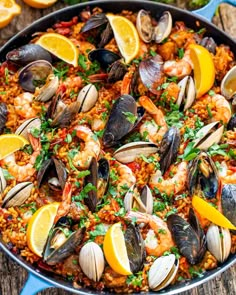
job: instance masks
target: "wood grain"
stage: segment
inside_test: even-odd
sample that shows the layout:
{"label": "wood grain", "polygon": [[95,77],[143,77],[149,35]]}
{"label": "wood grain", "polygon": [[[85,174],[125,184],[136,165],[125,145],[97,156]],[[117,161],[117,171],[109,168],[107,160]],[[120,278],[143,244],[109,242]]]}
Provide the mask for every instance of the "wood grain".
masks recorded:
{"label": "wood grain", "polygon": [[[0,251],[0,295],[19,295],[21,290],[27,278],[27,272],[16,263],[10,260],[5,254]],[[14,18],[14,19],[10,25],[0,31],[0,46],[4,44],[9,38],[26,26],[42,16],[66,6],[63,1],[59,1],[52,7],[42,10],[33,9],[26,5],[20,0],[17,1],[17,3],[21,5],[22,9],[22,14]],[[235,265],[221,275],[210,281],[198,287],[186,292],[180,293],[183,295],[236,295],[236,265]],[[223,4],[220,6],[219,15],[212,20],[221,28],[222,28],[233,37],[236,38],[236,24],[235,20],[236,12],[236,8],[227,4]],[[74,294],[61,289],[51,288],[37,294],[40,295],[59,295]]]}

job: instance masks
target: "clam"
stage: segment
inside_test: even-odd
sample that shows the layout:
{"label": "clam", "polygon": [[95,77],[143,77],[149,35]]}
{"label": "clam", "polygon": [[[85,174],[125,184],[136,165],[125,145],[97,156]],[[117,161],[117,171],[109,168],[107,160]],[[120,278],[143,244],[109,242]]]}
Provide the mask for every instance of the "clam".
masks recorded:
{"label": "clam", "polygon": [[58,77],[53,74],[49,74],[46,80],[45,85],[42,86],[39,90],[38,95],[36,95],[35,99],[36,101],[40,101],[45,102],[52,98],[52,97],[56,92],[58,88],[59,84],[59,80]]}
{"label": "clam", "polygon": [[236,185],[234,184],[225,184],[222,189],[221,202],[223,214],[235,225],[236,225]]}
{"label": "clam", "polygon": [[211,224],[206,234],[207,246],[209,250],[215,257],[219,262],[223,263],[228,257],[230,253],[231,245],[231,236],[229,230],[225,228],[217,226],[218,225],[212,224]]}
{"label": "clam", "polygon": [[67,173],[66,168],[62,161],[59,160],[54,157],[51,158],[46,160],[42,163],[42,164],[38,172],[37,177],[38,185],[39,187],[43,184],[47,183],[49,188],[53,190],[54,191],[60,191],[64,189],[67,177]]}
{"label": "clam", "polygon": [[195,99],[196,93],[194,82],[192,77],[190,76],[185,76],[178,84],[179,88],[180,86],[180,90],[176,103],[180,108],[182,104],[183,105],[183,109],[184,111],[191,107]]}
{"label": "clam", "polygon": [[174,127],[169,128],[168,130],[163,137],[162,141],[161,141],[159,153],[160,157],[160,169],[163,175],[166,171],[167,171],[171,164],[174,163],[177,157],[178,151],[180,145],[180,141],[181,141],[179,129],[173,126]]}
{"label": "clam", "polygon": [[34,61],[29,64],[27,64],[24,68],[23,67],[19,73],[19,83],[22,88],[26,91],[28,91],[34,93],[36,89],[36,87],[40,87],[44,85],[47,78],[52,72],[52,66],[48,61],[44,60],[36,60],[38,61]]}
{"label": "clam", "polygon": [[139,193],[137,188],[136,185],[132,185],[126,194],[124,198],[124,206],[127,211],[136,210],[146,213],[151,214],[153,213],[153,197],[151,191],[147,185],[144,186],[140,193]]}
{"label": "clam", "polygon": [[85,227],[79,229],[75,231],[72,231],[71,224],[70,220],[66,217],[61,217],[57,222],[51,229],[48,236],[43,252],[43,258],[46,263],[50,265],[54,265],[62,261],[73,253],[76,248],[81,242],[84,236],[86,230]]}
{"label": "clam", "polygon": [[167,256],[162,256],[156,259],[152,265],[149,271],[148,276],[148,282],[150,289],[155,290],[153,291],[158,291],[168,286],[173,280],[178,270],[179,265],[179,261],[175,256],[174,254],[171,254]]}
{"label": "clam", "polygon": [[80,105],[79,109],[79,112],[87,112],[95,105],[98,98],[98,92],[96,88],[93,84],[89,84],[85,86],[84,86],[79,93],[77,99],[77,103],[78,101]]}
{"label": "clam", "polygon": [[194,143],[193,147],[203,150],[207,150],[208,148],[214,144],[220,143],[219,142],[223,134],[224,128],[224,126],[223,125],[219,127],[218,128],[219,121],[215,121],[217,122],[213,122],[201,128],[196,134],[196,139],[193,141]]}
{"label": "clam", "polygon": [[89,52],[88,57],[91,62],[97,61],[104,70],[107,70],[113,63],[121,58],[119,55],[111,51],[106,49],[100,48],[101,49],[96,49]]}
{"label": "clam", "polygon": [[158,87],[163,84],[164,80],[163,63],[162,57],[159,55],[155,55],[157,56],[150,57],[141,61],[139,65],[139,75],[142,82],[153,94],[158,94]]}
{"label": "clam", "polygon": [[105,265],[105,261],[104,257],[103,252],[99,246],[94,242],[88,242],[81,248],[79,256],[79,263],[82,270],[87,277],[92,280],[96,282],[100,280],[104,270]]}
{"label": "clam", "polygon": [[4,189],[5,191],[6,185],[7,185],[6,180],[4,176],[2,168],[0,166],[0,193],[3,193]]}
{"label": "clam", "polygon": [[188,182],[187,180],[188,188],[189,190],[191,195],[194,195],[194,193],[201,194],[208,199],[210,199],[215,198],[218,190],[219,184],[219,178],[217,169],[213,161],[210,156],[206,153],[205,152],[201,152],[195,159],[189,162],[188,167]]}
{"label": "clam", "polygon": [[3,208],[7,208],[11,207],[20,206],[30,197],[31,191],[33,187],[33,183],[31,182],[22,182],[13,187],[7,194],[4,199],[2,205]]}
{"label": "clam", "polygon": [[171,32],[172,28],[172,17],[170,13],[171,12],[165,11],[162,15],[158,21],[158,22],[157,26],[155,26],[153,31],[152,38],[156,43],[161,43],[162,41],[168,37]]}
{"label": "clam", "polygon": [[23,66],[28,64],[34,61],[41,60],[45,60],[49,62],[50,63],[52,62],[52,58],[50,53],[46,50],[40,46],[36,44],[27,44],[15,49],[14,49],[7,53],[6,58],[8,60],[16,64]]}
{"label": "clam", "polygon": [[224,77],[221,83],[221,92],[224,97],[229,100],[230,99],[235,97],[236,93],[236,66],[235,66],[231,68]]}
{"label": "clam", "polygon": [[204,47],[210,52],[215,55],[216,52],[216,48],[217,46],[213,38],[211,37],[205,37],[201,40],[200,45],[202,45]]}
{"label": "clam", "polygon": [[158,150],[157,146],[154,144],[149,142],[145,142],[139,141],[138,142],[134,142],[130,143],[124,145],[118,149],[117,149],[113,155],[115,159],[124,164],[132,162],[138,157],[141,155],[148,156],[157,152]]}
{"label": "clam", "polygon": [[7,119],[8,110],[7,109],[7,105],[3,102],[1,102],[0,105],[0,134],[2,134],[5,127],[5,126]]}
{"label": "clam", "polygon": [[20,135],[24,137],[28,140],[29,140],[28,134],[32,131],[36,130],[34,129],[40,130],[41,128],[41,120],[38,118],[32,118],[27,120],[26,120],[16,129],[15,134],[16,134]]}
{"label": "clam", "polygon": [[227,125],[227,130],[234,130],[236,127],[236,113],[232,115]]}
{"label": "clam", "polygon": [[167,219],[167,223],[168,227],[171,232],[173,238],[180,252],[183,256],[187,258],[188,262],[191,264],[195,264],[200,262],[206,251],[206,241],[203,229],[201,227],[197,218],[192,209],[189,209],[189,223],[176,214],[169,215]]}
{"label": "clam", "polygon": [[152,41],[153,28],[152,23],[151,17],[149,12],[142,9],[138,13],[136,21],[136,27],[140,37],[144,42],[148,43]]}

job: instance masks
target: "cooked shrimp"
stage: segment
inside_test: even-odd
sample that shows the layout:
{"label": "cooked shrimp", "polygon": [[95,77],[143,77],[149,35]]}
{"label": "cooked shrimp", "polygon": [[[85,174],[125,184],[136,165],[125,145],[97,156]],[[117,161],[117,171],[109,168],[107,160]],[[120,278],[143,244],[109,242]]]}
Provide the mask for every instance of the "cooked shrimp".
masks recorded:
{"label": "cooked shrimp", "polygon": [[72,187],[71,183],[67,182],[66,183],[63,191],[62,198],[62,199],[58,208],[57,213],[54,220],[54,224],[62,217],[67,215],[70,209],[71,205]]}
{"label": "cooked shrimp", "polygon": [[185,187],[187,179],[187,163],[185,162],[181,162],[177,167],[177,171],[175,175],[171,178],[167,179],[164,179],[162,175],[160,170],[157,170],[151,177],[149,183],[151,187],[152,188],[156,187],[159,191],[160,193],[164,193],[168,195],[176,194],[183,190]]}
{"label": "cooked shrimp", "polygon": [[9,172],[16,180],[20,182],[28,180],[33,176],[36,171],[34,167],[35,162],[37,157],[40,153],[41,148],[40,139],[33,137],[30,133],[28,134],[30,142],[34,151],[31,156],[30,159],[29,163],[28,163],[24,165],[18,165],[16,162],[14,153],[11,154],[3,159],[2,162],[3,164]]}
{"label": "cooked shrimp", "polygon": [[136,178],[131,169],[127,166],[119,163],[118,166],[117,171],[120,177],[119,178],[119,182],[117,186],[117,190],[120,195],[121,192],[121,195],[123,191],[129,188],[134,184],[136,183]]}
{"label": "cooked shrimp", "polygon": [[97,158],[100,152],[100,143],[96,136],[91,130],[91,129],[85,126],[78,126],[76,127],[75,128],[76,136],[83,140],[85,142],[85,146],[83,151],[79,151],[75,156],[73,159],[73,164],[77,167],[84,168],[88,168],[89,165],[93,157]]}
{"label": "cooked shrimp", "polygon": [[145,241],[144,240],[146,250],[148,255],[153,255],[158,257],[162,255],[163,255],[164,252],[169,250],[174,244],[171,234],[167,226],[167,225],[162,219],[155,215],[151,215],[149,214],[131,211],[125,216],[129,219],[132,220],[136,219],[137,223],[143,223],[148,224],[151,229],[148,232]]}
{"label": "cooked shrimp", "polygon": [[32,107],[32,103],[33,101],[34,95],[28,92],[25,92],[21,94],[14,99],[14,105],[16,113],[23,118],[26,119],[32,118],[36,116],[37,115],[37,111]]}
{"label": "cooked shrimp", "polygon": [[208,99],[209,101],[208,107],[210,110],[214,121],[221,121],[225,124],[227,124],[229,121],[232,115],[230,105],[228,101],[226,100],[224,96],[217,94],[216,94],[212,96],[208,95]]}
{"label": "cooked shrimp", "polygon": [[154,121],[149,120],[143,123],[140,127],[140,132],[143,137],[146,137],[151,141],[155,143],[159,142],[162,138],[168,129],[167,123],[166,123],[164,115],[161,110],[157,108],[151,100],[151,99],[146,96],[141,96],[139,99],[139,103],[146,109],[149,114],[153,117]]}
{"label": "cooked shrimp", "polygon": [[234,170],[227,166],[226,162],[224,161],[223,161],[220,166],[219,172],[219,176],[222,181],[223,184],[236,184],[236,172],[234,168]]}
{"label": "cooked shrimp", "polygon": [[176,76],[174,77],[182,78],[190,74],[193,68],[190,58],[190,51],[188,50],[186,50],[184,55],[183,58],[177,61],[173,60],[170,60],[165,62],[163,67],[164,71],[165,74],[171,77]]}

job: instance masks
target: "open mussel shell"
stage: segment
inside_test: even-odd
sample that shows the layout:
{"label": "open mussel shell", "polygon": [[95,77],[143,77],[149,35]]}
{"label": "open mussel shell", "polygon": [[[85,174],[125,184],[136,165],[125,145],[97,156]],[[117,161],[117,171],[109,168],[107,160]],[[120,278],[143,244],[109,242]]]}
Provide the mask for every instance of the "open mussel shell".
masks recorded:
{"label": "open mussel shell", "polygon": [[151,214],[153,213],[153,197],[151,191],[147,185],[145,185],[140,193],[139,193],[136,185],[132,185],[126,194],[124,198],[124,206],[126,210],[126,211],[137,210],[140,212]]}
{"label": "open mussel shell", "polygon": [[216,51],[216,49],[217,45],[212,37],[205,37],[201,40],[200,45],[204,47],[210,52],[215,55]]}
{"label": "open mussel shell", "polygon": [[[95,157],[93,157],[90,163],[88,170],[90,173],[90,174],[85,176],[84,181],[84,186],[86,186],[88,184],[92,184],[93,186],[93,187],[97,188],[98,180],[98,166],[97,161]],[[88,207],[91,212],[95,212],[98,201],[97,190],[92,189],[88,192],[87,196],[84,200],[85,203]]]}
{"label": "open mussel shell", "polygon": [[105,13],[99,13],[90,17],[82,28],[81,27],[80,33],[84,33],[90,31],[92,29],[97,28],[104,24],[108,23],[108,20]]}
{"label": "open mussel shell", "polygon": [[8,60],[16,64],[23,66],[28,64],[34,61],[41,60],[45,60],[49,62],[50,63],[52,62],[52,58],[50,53],[46,50],[40,46],[36,44],[28,44],[12,50],[7,53],[6,58]]}
{"label": "open mussel shell", "polygon": [[180,144],[181,139],[179,129],[172,125],[164,135],[160,145],[159,156],[160,154],[160,169],[163,175],[166,171],[167,171],[171,164],[174,163],[177,157],[178,151]]}
{"label": "open mussel shell", "polygon": [[221,92],[224,97],[229,100],[230,99],[236,94],[236,66],[235,66],[231,68],[224,77],[221,83]]}
{"label": "open mussel shell", "polygon": [[[222,191],[221,200],[222,210],[225,217],[227,217],[236,227],[236,185],[234,184],[225,184],[223,187]],[[234,231],[233,231],[234,233],[236,232]]]}
{"label": "open mussel shell", "polygon": [[2,102],[0,104],[0,134],[2,134],[4,130],[7,120],[7,117],[8,111],[6,103]]}
{"label": "open mussel shell", "polygon": [[179,261],[175,256],[174,254],[170,254],[170,255],[157,258],[152,265],[149,271],[148,277],[148,281],[150,289],[157,291],[162,289],[168,286],[173,280],[178,270],[179,265]]}
{"label": "open mussel shell", "polygon": [[121,60],[117,60],[110,66],[108,74],[108,80],[107,78],[108,83],[115,83],[117,81],[122,80],[127,71],[127,65]]}
{"label": "open mussel shell", "polygon": [[219,121],[215,121],[217,122],[213,122],[201,128],[196,134],[196,140],[194,140],[194,145],[192,146],[202,150],[206,150],[214,144],[218,144],[223,134],[224,128],[224,126],[223,125],[219,127],[218,128]]}
{"label": "open mussel shell", "polygon": [[55,94],[57,90],[59,85],[59,81],[58,77],[53,74],[49,74],[46,81],[45,85],[40,88],[39,93],[35,98],[36,102],[37,101],[45,102],[51,99],[54,94]]}
{"label": "open mussel shell", "polygon": [[94,242],[88,242],[81,248],[79,256],[79,263],[82,270],[87,277],[92,280],[96,282],[98,282],[100,279],[103,273],[105,265],[105,261],[104,257],[103,252],[99,246]]}
{"label": "open mussel shell", "polygon": [[20,206],[30,197],[31,191],[33,187],[33,183],[31,182],[22,182],[13,187],[7,194],[4,199],[2,205],[3,208],[7,208],[11,207]]}
{"label": "open mussel shell", "polygon": [[183,109],[184,111],[191,107],[194,101],[196,96],[196,92],[194,82],[192,77],[190,76],[185,76],[178,84],[179,88],[180,86],[180,90],[176,103],[180,108],[182,104],[183,105]]}
{"label": "open mussel shell", "polygon": [[104,70],[107,70],[113,63],[121,58],[119,55],[109,50],[102,48],[98,48],[100,49],[96,49],[89,52],[88,57],[91,62],[97,61]]}
{"label": "open mussel shell", "polygon": [[6,185],[7,185],[6,180],[4,176],[2,168],[0,166],[0,193],[3,193],[4,189],[5,191]]}
{"label": "open mussel shell", "polygon": [[84,86],[79,93],[77,99],[80,105],[79,110],[79,112],[87,112],[92,108],[93,108],[97,101],[98,97],[98,92],[96,88],[93,84],[89,84],[85,86]]}
{"label": "open mussel shell", "polygon": [[97,191],[97,196],[99,200],[106,194],[108,188],[110,171],[109,161],[105,158],[101,158],[98,162],[98,174]]}
{"label": "open mussel shell", "polygon": [[52,72],[52,65],[48,62],[45,60],[36,60],[38,61],[34,61],[27,65],[22,69],[21,70],[19,74],[19,83],[22,88],[26,91],[28,91],[34,93],[36,88],[36,87],[40,87],[44,85],[47,78]]}
{"label": "open mussel shell", "polygon": [[152,154],[156,153],[158,150],[157,146],[154,144],[149,142],[145,142],[139,141],[138,142],[134,142],[130,143],[124,145],[118,149],[117,149],[113,155],[115,159],[124,164],[132,162],[138,157],[141,155],[143,155],[147,157]]}
{"label": "open mussel shell", "polygon": [[20,135],[24,137],[28,140],[29,140],[28,134],[35,129],[40,130],[41,128],[41,120],[38,118],[33,118],[26,120],[16,129],[15,134]]}
{"label": "open mussel shell", "polygon": [[208,250],[212,253],[219,262],[223,263],[228,257],[230,253],[231,245],[231,237],[230,232],[227,228],[220,227],[212,223],[208,229],[206,236]]}
{"label": "open mussel shell", "polygon": [[188,177],[187,181],[189,192],[192,197],[195,193],[202,195],[208,199],[215,198],[219,187],[219,182],[218,171],[213,161],[209,155],[205,152],[201,152],[195,159],[189,162],[188,167]]}
{"label": "open mussel shell", "polygon": [[[135,127],[138,120],[138,111],[135,99],[129,95],[123,95],[117,99],[113,106],[109,117],[106,125],[102,140],[105,147],[110,147],[116,144]],[[130,120],[130,116],[135,120]]]}
{"label": "open mussel shell", "polygon": [[136,27],[140,37],[144,42],[148,43],[152,41],[153,29],[151,17],[149,12],[142,9],[142,10],[139,11],[136,20]]}
{"label": "open mussel shell", "polygon": [[142,269],[143,265],[146,255],[144,242],[141,235],[138,225],[134,226],[133,224],[128,224],[127,228],[124,234],[126,249],[127,249],[127,253],[130,265],[130,268],[132,273],[136,273]]}
{"label": "open mussel shell", "polygon": [[236,113],[234,114],[233,114],[229,121],[227,125],[227,130],[234,130],[236,127]]}
{"label": "open mussel shell", "polygon": [[152,38],[156,43],[160,43],[166,38],[170,35],[172,28],[172,17],[170,13],[171,12],[165,11],[160,18],[158,22],[157,26],[155,26],[153,31]]}

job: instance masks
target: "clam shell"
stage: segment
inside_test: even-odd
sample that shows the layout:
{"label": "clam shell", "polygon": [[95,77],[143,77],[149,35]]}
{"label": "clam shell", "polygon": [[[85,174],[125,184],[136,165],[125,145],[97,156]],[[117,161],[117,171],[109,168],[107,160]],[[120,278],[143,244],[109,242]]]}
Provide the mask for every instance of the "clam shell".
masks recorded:
{"label": "clam shell", "polygon": [[136,27],[140,37],[143,41],[147,43],[151,42],[152,38],[153,30],[152,21],[149,12],[142,9],[138,13],[136,21]]}
{"label": "clam shell", "polygon": [[228,229],[221,227],[216,226],[218,225],[213,224],[212,223],[208,229],[206,236],[207,242],[207,246],[209,250],[215,257],[219,262],[223,263],[228,257],[230,253],[231,245],[231,237],[230,232]]}
{"label": "clam shell", "polygon": [[170,284],[174,278],[177,272],[179,266],[179,262],[176,258],[174,254],[170,254],[170,255],[157,258],[152,265],[149,271],[148,280],[149,286],[152,290],[156,291],[160,290],[164,288]]}
{"label": "clam shell", "polygon": [[184,111],[191,107],[195,99],[196,93],[194,82],[192,77],[190,76],[185,76],[178,84],[178,86],[181,88],[176,104],[180,106],[180,105],[184,103]]}
{"label": "clam shell", "polygon": [[152,41],[153,40],[157,43],[161,43],[164,39],[168,37],[171,32],[172,28],[172,22],[173,24],[172,17],[169,11],[165,11],[162,15],[158,22],[158,24],[154,29],[152,37]]}
{"label": "clam shell", "polygon": [[88,242],[88,243],[84,245],[81,249],[79,256],[79,263],[82,270],[87,277],[92,280],[96,282],[98,282],[100,279],[104,270],[105,264],[104,256],[102,251],[101,249],[96,243],[92,242]]}
{"label": "clam shell", "polygon": [[230,99],[236,94],[236,66],[234,66],[234,67],[230,69],[224,77],[221,83],[221,92],[224,97],[229,100]]}
{"label": "clam shell", "polygon": [[47,79],[46,83],[44,86],[40,88],[39,93],[35,98],[36,101],[40,101],[45,102],[51,99],[52,97],[56,92],[58,88],[59,84],[59,80],[57,76],[54,76],[54,74],[50,74]]}
{"label": "clam shell", "polygon": [[96,88],[93,84],[89,84],[82,88],[78,95],[77,100],[80,104],[79,112],[87,112],[95,105],[98,98],[98,92]]}
{"label": "clam shell", "polygon": [[0,166],[0,193],[4,193],[3,192],[5,189],[7,184],[6,181],[5,177],[4,177],[2,168]]}
{"label": "clam shell", "polygon": [[122,163],[129,163],[133,161],[139,156],[141,155],[148,156],[151,154],[156,153],[158,150],[157,146],[155,144],[148,142],[144,142],[140,141],[138,142],[134,142],[126,144],[115,151],[114,155],[113,155],[115,159]]}
{"label": "clam shell", "polygon": [[20,183],[15,186],[8,192],[3,201],[2,207],[7,208],[11,207],[18,206],[22,205],[27,199],[30,196],[32,188],[33,188],[33,183],[31,182],[24,182]]}
{"label": "clam shell", "polygon": [[38,118],[32,118],[25,121],[19,126],[15,132],[15,134],[21,135],[27,139],[28,141],[29,139],[28,134],[32,128],[35,128],[40,129],[41,127],[41,120]]}

